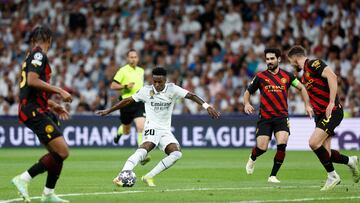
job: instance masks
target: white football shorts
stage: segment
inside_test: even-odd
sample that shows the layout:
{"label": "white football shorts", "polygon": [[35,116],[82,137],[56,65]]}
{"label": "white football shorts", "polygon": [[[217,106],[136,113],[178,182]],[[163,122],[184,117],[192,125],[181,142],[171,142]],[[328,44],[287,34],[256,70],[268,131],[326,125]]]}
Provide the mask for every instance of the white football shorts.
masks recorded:
{"label": "white football shorts", "polygon": [[179,143],[175,137],[170,130],[156,129],[150,128],[146,128],[148,129],[144,129],[142,143],[147,142],[151,142],[155,144],[160,150],[164,151],[167,145],[171,144],[172,143],[176,144],[180,147]]}

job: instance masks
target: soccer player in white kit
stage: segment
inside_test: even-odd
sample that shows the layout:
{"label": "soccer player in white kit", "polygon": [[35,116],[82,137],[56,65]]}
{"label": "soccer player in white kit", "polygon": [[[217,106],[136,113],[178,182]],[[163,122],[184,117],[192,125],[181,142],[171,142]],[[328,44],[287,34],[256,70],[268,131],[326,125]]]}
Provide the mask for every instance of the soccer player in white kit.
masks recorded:
{"label": "soccer player in white kit", "polygon": [[[163,159],[148,173],[141,178],[143,182],[149,186],[155,186],[153,177],[171,166],[182,157],[182,155],[179,143],[171,131],[171,119],[174,106],[175,103],[178,98],[184,98],[189,99],[197,103],[207,110],[208,114],[213,118],[219,118],[220,114],[211,106],[196,95],[172,83],[166,83],[167,70],[161,67],[156,67],[152,72],[153,84],[142,87],[136,94],[119,102],[110,108],[105,110],[97,111],[96,114],[104,116],[114,111],[122,108],[134,102],[144,102],[145,104],[146,119],[143,134],[143,139],[142,143],[135,153],[130,156],[123,167],[121,171],[128,170],[133,170],[136,165],[145,158],[148,153],[157,146],[160,149],[165,152],[168,156]],[[121,186],[124,184],[116,177],[113,181],[114,184]]]}

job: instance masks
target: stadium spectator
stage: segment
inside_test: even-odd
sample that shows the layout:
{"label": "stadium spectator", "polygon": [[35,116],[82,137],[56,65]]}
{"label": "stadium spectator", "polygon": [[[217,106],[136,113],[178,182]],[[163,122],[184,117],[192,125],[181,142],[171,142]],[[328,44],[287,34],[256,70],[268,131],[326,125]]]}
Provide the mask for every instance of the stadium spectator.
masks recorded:
{"label": "stadium spectator", "polygon": [[[181,72],[170,71],[178,75],[176,79],[180,85],[184,82],[187,69],[180,69],[194,63],[196,55],[200,60],[196,60],[196,66],[202,65],[202,70],[191,70],[201,74],[200,78],[206,78],[205,82],[200,84],[204,89],[219,70],[227,66],[227,62],[237,77],[244,68],[251,76],[262,70],[263,64],[256,65],[261,59],[261,47],[270,47],[279,44],[285,52],[293,44],[303,45],[311,56],[315,56],[333,64],[336,60],[340,60],[340,75],[347,76],[353,74],[360,77],[359,47],[360,31],[360,5],[355,1],[295,1],[290,3],[286,1],[188,1],[173,0],[170,4],[165,1],[159,1],[153,4],[148,1],[108,1],[91,4],[71,0],[55,1],[36,0],[37,1],[6,1],[0,8],[0,76],[8,71],[13,91],[18,91],[18,74],[22,60],[29,50],[28,44],[29,34],[36,25],[46,23],[54,30],[53,45],[48,54],[49,58],[53,57],[53,67],[60,71],[67,87],[73,87],[73,82],[82,64],[86,73],[85,77],[94,81],[104,77],[96,78],[97,72],[105,75],[106,87],[110,85],[117,66],[126,63],[126,50],[139,47],[140,53],[149,65],[161,63],[167,67],[176,69]],[[350,97],[351,92],[346,92],[343,105],[346,110],[350,104],[356,104],[357,95]],[[236,85],[227,90],[225,98],[229,98],[235,90]],[[71,104],[71,112],[75,114],[77,106]],[[359,108],[354,108],[352,115],[360,114]],[[4,90],[3,84],[0,77],[0,88]],[[80,95],[74,95],[74,100],[79,100]],[[337,47],[335,58],[332,48]],[[244,74],[238,78],[244,80]],[[360,86],[359,81],[353,86]],[[76,87],[73,92],[80,92]],[[59,79],[54,79],[54,85]],[[296,95],[296,102],[300,96]]]}

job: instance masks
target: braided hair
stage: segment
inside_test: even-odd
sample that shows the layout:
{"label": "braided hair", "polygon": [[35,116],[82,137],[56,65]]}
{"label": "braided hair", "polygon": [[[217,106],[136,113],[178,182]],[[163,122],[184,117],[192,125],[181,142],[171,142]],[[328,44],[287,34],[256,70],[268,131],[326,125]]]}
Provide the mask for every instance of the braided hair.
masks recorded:
{"label": "braided hair", "polygon": [[48,26],[42,25],[37,27],[31,32],[30,37],[30,43],[32,44],[45,42],[49,42],[52,37],[52,32]]}

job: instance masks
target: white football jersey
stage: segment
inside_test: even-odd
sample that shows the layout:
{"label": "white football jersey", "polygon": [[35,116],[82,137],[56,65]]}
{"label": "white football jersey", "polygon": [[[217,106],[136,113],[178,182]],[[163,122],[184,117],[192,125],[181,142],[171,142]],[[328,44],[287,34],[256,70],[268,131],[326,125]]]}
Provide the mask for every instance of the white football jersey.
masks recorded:
{"label": "white football jersey", "polygon": [[173,83],[166,83],[164,88],[161,92],[157,92],[153,85],[147,85],[141,88],[136,94],[132,95],[132,98],[137,102],[144,102],[145,106],[146,118],[145,125],[145,129],[150,128],[170,130],[171,126],[171,122],[172,114],[175,102],[179,98],[183,98],[187,95],[188,91],[178,86]]}

